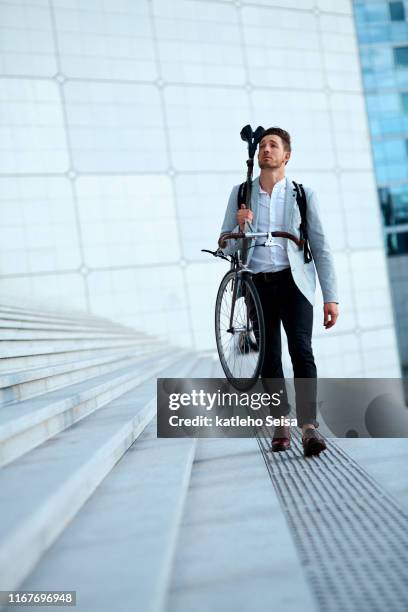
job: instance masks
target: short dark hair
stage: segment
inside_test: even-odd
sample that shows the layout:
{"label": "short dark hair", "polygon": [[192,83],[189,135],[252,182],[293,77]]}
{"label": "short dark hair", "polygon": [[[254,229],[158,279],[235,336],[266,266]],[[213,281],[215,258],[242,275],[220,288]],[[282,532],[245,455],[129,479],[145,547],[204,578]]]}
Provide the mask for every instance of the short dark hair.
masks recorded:
{"label": "short dark hair", "polygon": [[291,141],[290,134],[285,130],[281,128],[277,127],[272,127],[265,130],[264,131],[259,142],[266,136],[271,135],[276,135],[280,137],[283,141],[283,145],[286,151],[291,152]]}

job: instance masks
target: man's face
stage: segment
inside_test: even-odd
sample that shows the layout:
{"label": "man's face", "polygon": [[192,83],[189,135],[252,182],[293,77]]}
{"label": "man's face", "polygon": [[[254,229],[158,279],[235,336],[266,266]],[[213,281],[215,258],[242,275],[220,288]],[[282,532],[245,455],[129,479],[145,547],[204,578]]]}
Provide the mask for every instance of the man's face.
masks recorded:
{"label": "man's face", "polygon": [[261,139],[259,144],[258,155],[258,161],[260,169],[277,169],[285,166],[285,162],[290,158],[290,152],[285,151],[282,139],[276,135],[268,135]]}

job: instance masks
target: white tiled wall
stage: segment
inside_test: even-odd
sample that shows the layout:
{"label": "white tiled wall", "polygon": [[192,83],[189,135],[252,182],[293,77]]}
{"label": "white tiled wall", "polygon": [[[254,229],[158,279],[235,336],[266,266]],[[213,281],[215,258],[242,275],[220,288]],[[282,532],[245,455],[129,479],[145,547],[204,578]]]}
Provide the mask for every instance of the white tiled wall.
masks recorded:
{"label": "white tiled wall", "polygon": [[105,2],[97,1],[53,0],[55,20],[55,28],[60,58],[61,71],[68,76],[86,79],[100,78],[109,80],[142,81],[153,81],[157,76],[152,29],[148,8],[149,4],[146,0]]}
{"label": "white tiled wall", "polygon": [[[178,235],[179,229],[175,213],[171,181],[167,175],[148,175],[82,176],[77,180],[78,208],[86,265],[92,268],[102,267],[106,269],[123,266],[136,266],[146,262],[149,266],[164,263],[178,264],[181,254]],[[152,223],[152,212],[157,224]]]}
{"label": "white tiled wall", "polygon": [[[324,330],[320,288],[315,305],[314,346],[319,376],[397,376],[399,372],[390,290],[374,181],[351,6],[349,0],[173,0],[90,0],[0,0],[0,292],[26,301],[29,296],[107,316],[180,345],[215,351],[213,323],[216,288],[228,265],[200,252],[202,248],[214,248],[232,186],[244,179],[246,152],[238,133],[245,123],[280,126],[291,131],[293,152],[287,174],[317,190],[323,222],[332,247],[339,281],[341,315],[335,329]],[[290,359],[284,345],[285,369],[290,375]]]}
{"label": "white tiled wall", "polygon": [[70,135],[73,166],[75,170],[86,173],[152,171],[165,171],[168,165],[166,147],[165,132],[158,88],[152,84],[81,81],[67,81],[64,86],[68,130]]}
{"label": "white tiled wall", "polygon": [[41,175],[53,172],[62,174],[68,169],[69,161],[66,136],[64,128],[63,111],[58,84],[54,81],[11,77],[1,79],[0,96],[0,140],[1,144],[0,155],[0,172],[6,174],[21,175],[32,173]]}
{"label": "white tiled wall", "polygon": [[0,177],[1,193],[0,256],[1,273],[9,275],[18,274],[32,275],[36,273],[62,271],[77,268],[82,264],[80,242],[76,222],[75,210],[71,185],[64,177],[49,176],[46,180],[40,176]]}
{"label": "white tiled wall", "polygon": [[57,71],[57,63],[53,35],[52,17],[48,0],[38,0],[31,2],[9,1],[0,2],[1,17],[0,22],[0,37],[1,43],[0,66],[1,75],[32,75],[33,77],[50,76]]}

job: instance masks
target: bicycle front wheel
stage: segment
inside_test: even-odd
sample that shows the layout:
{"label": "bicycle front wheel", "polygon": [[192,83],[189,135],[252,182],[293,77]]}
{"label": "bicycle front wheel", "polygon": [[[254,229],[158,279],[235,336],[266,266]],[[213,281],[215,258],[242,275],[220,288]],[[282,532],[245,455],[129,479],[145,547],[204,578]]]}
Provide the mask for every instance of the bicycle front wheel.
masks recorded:
{"label": "bicycle front wheel", "polygon": [[261,303],[256,288],[248,274],[239,275],[234,271],[229,271],[222,280],[217,295],[215,313],[215,329],[217,348],[222,368],[228,380],[238,390],[248,390],[255,384],[262,368],[265,350],[265,340],[264,321]]}

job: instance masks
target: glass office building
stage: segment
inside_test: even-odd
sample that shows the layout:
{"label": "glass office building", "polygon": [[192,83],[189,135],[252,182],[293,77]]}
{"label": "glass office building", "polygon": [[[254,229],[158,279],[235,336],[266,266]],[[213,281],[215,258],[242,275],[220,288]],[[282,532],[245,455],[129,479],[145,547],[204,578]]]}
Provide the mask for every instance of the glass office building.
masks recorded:
{"label": "glass office building", "polygon": [[404,366],[408,365],[408,211],[408,10],[408,2],[398,1],[354,0],[354,13],[360,53],[362,76],[365,93],[379,203],[383,218],[385,247],[388,257],[388,264],[393,294],[394,309],[401,360]]}

